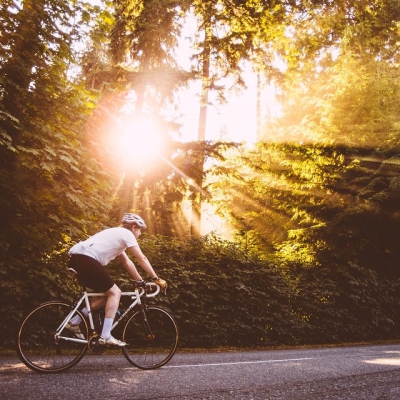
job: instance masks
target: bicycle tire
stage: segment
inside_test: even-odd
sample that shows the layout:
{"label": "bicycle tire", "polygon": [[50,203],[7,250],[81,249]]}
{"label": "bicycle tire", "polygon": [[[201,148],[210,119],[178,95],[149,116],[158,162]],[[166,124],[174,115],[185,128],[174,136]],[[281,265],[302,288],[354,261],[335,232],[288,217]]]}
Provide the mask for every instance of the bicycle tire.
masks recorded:
{"label": "bicycle tire", "polygon": [[147,319],[152,333],[154,337],[150,339],[147,336],[141,313],[137,310],[127,321],[123,329],[122,340],[127,343],[122,349],[124,355],[131,364],[141,369],[147,370],[156,369],[167,363],[172,358],[176,351],[179,337],[179,330],[175,319],[171,313],[164,309],[156,306],[148,306],[146,310]]}
{"label": "bicycle tire", "polygon": [[[55,373],[65,371],[78,363],[86,353],[87,349],[87,343],[78,343],[62,339],[56,340],[54,335],[56,330],[71,311],[72,305],[66,302],[60,301],[52,301],[41,304],[27,315],[22,322],[19,329],[16,342],[18,355],[21,361],[28,367],[34,371],[48,373]],[[88,337],[88,326],[82,314],[78,310],[77,312],[83,320],[79,328],[87,340]],[[63,337],[73,338],[75,335],[66,329],[61,332]]]}

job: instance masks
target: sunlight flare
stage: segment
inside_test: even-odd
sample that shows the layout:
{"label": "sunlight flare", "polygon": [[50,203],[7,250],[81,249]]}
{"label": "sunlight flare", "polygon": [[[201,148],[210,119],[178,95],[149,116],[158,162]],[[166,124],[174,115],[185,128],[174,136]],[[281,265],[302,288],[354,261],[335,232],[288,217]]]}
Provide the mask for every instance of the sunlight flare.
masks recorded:
{"label": "sunlight flare", "polygon": [[162,149],[162,136],[156,124],[149,118],[145,116],[139,116],[135,115],[120,121],[119,127],[116,133],[113,137],[113,141],[112,145],[117,156],[127,168],[134,166],[140,166],[154,161],[155,155]]}
{"label": "sunlight flare", "polygon": [[399,366],[400,364],[400,359],[398,358],[383,358],[381,359],[365,360],[362,362],[369,364],[390,365],[395,366]]}

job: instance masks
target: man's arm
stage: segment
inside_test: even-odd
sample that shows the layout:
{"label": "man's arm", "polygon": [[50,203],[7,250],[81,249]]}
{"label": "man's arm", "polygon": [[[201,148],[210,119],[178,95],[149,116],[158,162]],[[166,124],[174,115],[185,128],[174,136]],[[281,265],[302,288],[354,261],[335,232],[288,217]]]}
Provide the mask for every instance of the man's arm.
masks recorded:
{"label": "man's arm", "polygon": [[132,261],[129,258],[125,252],[122,252],[119,257],[124,267],[127,271],[132,277],[133,279],[137,281],[141,281],[142,279],[136,267]]}
{"label": "man's arm", "polygon": [[[129,249],[136,259],[139,264],[148,275],[153,279],[157,278],[157,275],[154,270],[149,261],[142,252],[139,246],[134,246],[129,248]],[[133,262],[129,258],[125,252],[124,252],[119,256],[125,268],[132,277],[136,280],[142,280],[142,279]]]}
{"label": "man's arm", "polygon": [[[166,289],[168,285],[166,281],[162,279],[158,278],[158,277],[150,263],[148,259],[144,255],[141,250],[139,246],[134,246],[129,248],[139,264],[143,269],[157,285],[159,285],[162,289]],[[132,277],[137,281],[141,281],[142,279],[135,266],[124,251],[120,256],[120,258],[125,268]]]}

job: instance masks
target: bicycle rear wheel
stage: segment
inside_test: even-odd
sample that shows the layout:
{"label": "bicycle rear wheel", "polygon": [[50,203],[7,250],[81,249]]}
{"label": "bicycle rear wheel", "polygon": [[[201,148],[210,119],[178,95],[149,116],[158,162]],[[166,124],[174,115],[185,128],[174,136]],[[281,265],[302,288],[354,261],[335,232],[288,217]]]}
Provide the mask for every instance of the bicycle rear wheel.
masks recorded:
{"label": "bicycle rear wheel", "polygon": [[[60,301],[53,301],[42,304],[28,314],[22,323],[19,329],[17,339],[17,353],[22,362],[33,371],[51,373],[65,371],[79,362],[86,352],[87,348],[87,343],[73,341],[75,338],[74,334],[65,329],[60,333],[60,338],[55,337],[55,332],[73,308],[70,304]],[[77,311],[83,320],[79,328],[87,341],[88,336],[88,328],[85,320],[81,313]]]}
{"label": "bicycle rear wheel", "polygon": [[143,315],[137,310],[127,322],[124,328],[123,333],[122,340],[128,344],[122,349],[125,356],[130,363],[141,369],[156,369],[167,363],[173,356],[177,347],[179,335],[177,323],[172,315],[167,311],[156,306],[147,306],[146,315],[151,332],[150,336],[144,326]]}

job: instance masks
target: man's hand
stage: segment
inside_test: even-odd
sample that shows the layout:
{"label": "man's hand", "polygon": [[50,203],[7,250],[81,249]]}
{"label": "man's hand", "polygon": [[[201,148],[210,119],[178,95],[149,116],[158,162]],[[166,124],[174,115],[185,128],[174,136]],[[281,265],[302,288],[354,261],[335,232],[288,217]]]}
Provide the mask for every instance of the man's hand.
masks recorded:
{"label": "man's hand", "polygon": [[135,281],[136,286],[139,288],[146,288],[146,282],[143,280],[139,280],[141,281]]}
{"label": "man's hand", "polygon": [[166,281],[162,279],[157,277],[158,278],[153,279],[153,282],[160,286],[162,290],[163,289],[165,289],[169,286],[168,285]]}

